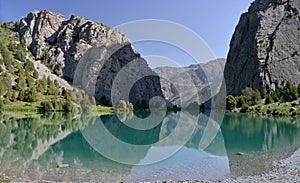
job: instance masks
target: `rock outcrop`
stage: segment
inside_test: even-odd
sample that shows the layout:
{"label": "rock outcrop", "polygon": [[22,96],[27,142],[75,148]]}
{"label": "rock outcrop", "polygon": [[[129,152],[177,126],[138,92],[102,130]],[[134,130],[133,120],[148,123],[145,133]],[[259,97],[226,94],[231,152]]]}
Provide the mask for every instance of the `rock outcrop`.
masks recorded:
{"label": "rock outcrop", "polygon": [[[119,49],[115,49],[115,53],[107,54],[104,51],[102,55],[111,56],[102,62],[102,68],[97,75],[97,79],[95,91],[95,96],[98,104],[108,105],[112,105],[111,98],[111,90],[113,82],[118,73],[126,64],[130,63],[134,60],[139,60],[142,64],[139,65],[144,68],[135,68],[139,70],[152,72],[147,64],[133,48],[129,40],[120,31],[78,16],[73,15],[67,20],[65,16],[45,10],[42,11],[34,11],[28,14],[27,17],[21,19],[17,28],[21,38],[37,60],[41,60],[51,68],[55,74],[72,82],[79,62],[88,50],[95,47],[113,48],[116,44]],[[163,96],[160,87],[159,77],[156,77],[153,71],[153,77],[149,77],[143,78],[137,82],[131,92],[137,94],[139,97],[130,97],[130,100],[137,106],[144,101],[147,103],[152,96]],[[95,58],[94,61],[101,58]]]}
{"label": "rock outcrop", "polygon": [[224,75],[226,83],[226,89],[228,94],[237,95],[241,95],[241,90],[248,86],[254,89],[258,89],[262,92],[264,90],[269,93],[289,81],[296,85],[300,84],[300,0],[256,0],[250,7],[247,13],[244,13],[241,17],[230,44],[230,50],[228,54]]}

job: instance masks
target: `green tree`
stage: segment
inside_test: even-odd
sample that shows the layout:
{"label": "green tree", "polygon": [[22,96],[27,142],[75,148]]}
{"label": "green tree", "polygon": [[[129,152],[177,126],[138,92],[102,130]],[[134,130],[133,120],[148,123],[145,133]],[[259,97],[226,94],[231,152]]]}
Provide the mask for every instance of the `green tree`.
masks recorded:
{"label": "green tree", "polygon": [[244,97],[242,96],[238,96],[240,97],[236,97],[237,104],[236,107],[238,108],[242,107],[242,105],[246,103]]}
{"label": "green tree", "polygon": [[25,65],[25,72],[30,73],[34,71],[35,71],[35,70],[33,62],[32,62],[28,60],[26,60]]}
{"label": "green tree", "polygon": [[38,80],[37,88],[38,92],[42,93],[43,94],[47,94],[48,84],[47,85],[47,80],[45,76],[45,74],[42,79]]}
{"label": "green tree", "polygon": [[290,102],[294,100],[297,100],[298,98],[298,94],[297,87],[296,87],[291,84],[292,83],[288,81],[283,89],[283,100],[286,102]]}
{"label": "green tree", "polygon": [[50,80],[50,82],[48,82],[49,86],[47,92],[48,95],[58,95],[59,93],[59,89],[54,82]]}
{"label": "green tree", "polygon": [[33,77],[34,79],[38,79],[39,75],[36,69],[35,71],[34,69],[33,73]]}
{"label": "green tree", "polygon": [[246,87],[246,88],[242,90],[242,93],[246,103],[251,106],[258,104],[261,99],[261,95],[259,91],[258,90],[254,90],[251,88],[250,87]]}
{"label": "green tree", "polygon": [[58,111],[62,111],[62,107],[63,107],[62,103],[56,99],[53,99],[52,102],[54,109],[54,110]]}
{"label": "green tree", "polygon": [[28,76],[27,74],[26,79],[27,86],[33,86],[35,83],[34,79],[29,75]]}
{"label": "green tree", "polygon": [[54,109],[54,108],[51,101],[44,101],[46,102],[42,102],[41,104],[44,109],[44,110],[49,111],[53,111]]}
{"label": "green tree", "polygon": [[277,93],[275,92],[272,94],[271,95],[274,102],[279,102],[280,98],[279,98]]}
{"label": "green tree", "polygon": [[64,102],[64,107],[65,111],[70,112],[72,112],[74,108],[74,107],[73,103],[71,99],[66,99],[65,104]]}
{"label": "green tree", "polygon": [[23,76],[19,76],[19,78],[17,80],[16,89],[19,91],[23,90],[27,87],[25,77]]}
{"label": "green tree", "polygon": [[14,90],[12,90],[12,92],[10,100],[13,102],[15,102],[18,97],[18,93]]}
{"label": "green tree", "polygon": [[265,102],[266,106],[268,104],[270,104],[274,102],[272,96],[271,95],[267,95],[266,100],[265,98]]}
{"label": "green tree", "polygon": [[248,104],[246,103],[245,102],[242,106],[241,110],[239,111],[242,112],[249,112],[250,110],[250,108]]}
{"label": "green tree", "polygon": [[234,96],[230,95],[229,94],[226,98],[226,109],[231,111],[232,110],[236,108],[237,104],[237,102]]}
{"label": "green tree", "polygon": [[6,93],[6,95],[5,95],[7,100],[10,100],[12,95],[12,90],[9,88]]}
{"label": "green tree", "polygon": [[63,88],[62,91],[62,96],[67,100],[72,100],[72,91],[71,91],[67,89]]}
{"label": "green tree", "polygon": [[50,56],[48,52],[48,51],[45,50],[43,53],[43,55],[41,57],[41,63],[45,64],[43,65],[48,65],[49,60]]}
{"label": "green tree", "polygon": [[0,99],[0,110],[4,105],[4,103],[2,99]]}
{"label": "green tree", "polygon": [[11,80],[9,75],[5,73],[5,74],[0,75],[0,96],[1,96],[6,93],[7,90],[10,89],[11,89]]}
{"label": "green tree", "polygon": [[25,101],[30,102],[34,102],[38,101],[37,91],[35,87],[31,87],[27,89],[25,93],[26,93],[25,100]]}
{"label": "green tree", "polygon": [[22,101],[24,101],[25,97],[25,89],[21,89],[20,91],[19,89],[18,99]]}

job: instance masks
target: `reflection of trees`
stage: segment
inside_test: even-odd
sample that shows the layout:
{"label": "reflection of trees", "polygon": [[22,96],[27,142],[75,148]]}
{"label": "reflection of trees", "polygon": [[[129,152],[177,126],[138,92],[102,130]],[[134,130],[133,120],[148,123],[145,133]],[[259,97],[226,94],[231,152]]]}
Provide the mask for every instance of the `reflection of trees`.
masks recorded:
{"label": "reflection of trees", "polygon": [[[89,178],[98,178],[102,176],[113,175],[117,178],[128,174],[131,170],[132,166],[121,165],[108,160],[97,152],[88,144],[80,132],[68,133],[81,129],[83,134],[85,130],[93,137],[97,134],[101,136],[100,130],[101,125],[118,139],[126,143],[137,145],[145,145],[145,148],[139,151],[129,150],[120,148],[114,151],[115,154],[131,160],[132,162],[139,163],[147,154],[149,149],[153,144],[170,135],[176,126],[180,115],[184,116],[184,125],[180,128],[178,137],[187,133],[191,133],[189,126],[193,123],[195,119],[199,119],[196,125],[196,129],[192,135],[192,138],[187,142],[186,146],[197,150],[208,118],[206,115],[183,112],[172,112],[168,111],[166,115],[160,123],[153,122],[155,127],[145,130],[135,130],[126,125],[131,122],[134,123],[142,122],[133,118],[132,121],[121,122],[116,115],[96,117],[84,115],[79,116],[75,116],[70,113],[46,113],[42,115],[26,116],[20,116],[6,115],[0,117],[0,139],[1,137],[0,152],[1,164],[0,171],[8,169],[14,169],[14,174],[23,176],[25,175],[33,179],[42,179],[53,180],[53,177],[70,178],[70,181],[77,180],[84,176],[81,172],[89,172]],[[71,167],[61,170],[65,174],[58,174],[57,165],[64,163],[69,164]],[[215,153],[219,147],[225,145],[214,143],[208,152]],[[173,139],[165,145],[177,145],[178,141],[181,142],[181,139]],[[145,118],[150,115],[144,112],[136,115]],[[107,147],[117,148],[114,144],[109,141],[103,143],[112,144]],[[41,146],[41,143],[47,148],[37,151]],[[62,132],[68,132],[66,136],[61,136]],[[154,117],[160,116],[156,112]],[[148,120],[145,125],[150,125]],[[222,133],[217,136],[222,138]],[[96,182],[97,179],[92,179]]]}
{"label": "reflection of trees", "polygon": [[224,137],[226,146],[228,153],[233,154],[237,152],[264,152],[279,149],[290,148],[299,142],[300,136],[299,131],[300,129],[293,124],[289,122],[289,119],[271,118],[258,117],[254,117],[249,115],[231,114],[226,114],[222,126],[222,130]]}
{"label": "reflection of trees", "polygon": [[24,116],[4,115],[0,115],[0,156],[5,157],[12,161],[16,160],[20,158],[25,160],[31,158],[34,150],[37,148],[39,141],[42,143],[47,143],[51,138],[54,139],[58,136],[59,133],[66,131],[73,131],[84,128],[90,123],[94,124],[96,117],[90,116],[81,116],[77,117],[69,113],[46,113],[42,115]]}

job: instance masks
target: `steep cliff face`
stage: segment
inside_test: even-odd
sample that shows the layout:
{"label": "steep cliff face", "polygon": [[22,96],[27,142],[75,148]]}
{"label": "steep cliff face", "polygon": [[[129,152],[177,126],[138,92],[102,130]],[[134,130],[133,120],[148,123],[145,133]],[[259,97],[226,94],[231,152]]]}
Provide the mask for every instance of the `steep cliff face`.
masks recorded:
{"label": "steep cliff face", "polygon": [[[17,29],[21,38],[33,54],[36,60],[42,60],[58,75],[67,79],[72,82],[79,62],[89,49],[96,47],[111,48],[117,45],[119,49],[115,49],[115,53],[107,53],[105,49],[100,53],[98,58],[90,58],[86,61],[94,61],[99,60],[101,56],[109,57],[101,63],[102,69],[98,71],[94,91],[97,102],[104,105],[111,105],[111,90],[113,82],[119,71],[126,65],[134,60],[138,60],[143,64],[136,70],[151,71],[147,64],[133,48],[129,40],[120,31],[78,16],[73,15],[67,20],[63,15],[44,10],[42,11],[34,11],[28,14],[27,17],[21,19]],[[130,99],[136,106],[143,101],[148,102],[151,97],[156,96],[162,96],[159,79],[153,71],[153,77],[143,78],[137,82],[131,92],[136,94],[140,97],[131,97]],[[86,72],[87,70],[82,70]]]}
{"label": "steep cliff face", "polygon": [[272,92],[278,87],[289,81],[296,85],[300,84],[300,10],[300,0],[257,0],[251,4],[247,13],[244,13],[241,17],[230,44],[230,49],[225,67],[224,76],[225,77],[227,94],[240,95],[243,88],[248,87],[262,91]]}

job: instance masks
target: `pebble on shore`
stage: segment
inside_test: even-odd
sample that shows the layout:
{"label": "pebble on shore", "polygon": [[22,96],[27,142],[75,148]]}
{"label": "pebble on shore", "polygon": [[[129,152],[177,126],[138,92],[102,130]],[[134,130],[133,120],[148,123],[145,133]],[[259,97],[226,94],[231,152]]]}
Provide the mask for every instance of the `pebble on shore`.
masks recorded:
{"label": "pebble on shore", "polygon": [[[267,173],[261,175],[249,176],[232,177],[226,178],[222,180],[217,180],[213,181],[209,180],[195,180],[173,181],[157,181],[154,183],[269,183],[288,182],[286,183],[293,182],[300,182],[300,148],[294,152],[293,155],[285,159],[278,161],[273,162],[273,166],[272,170]],[[21,180],[17,179],[17,180],[13,177],[6,176],[5,174],[0,174],[0,181],[2,180],[6,181],[7,180],[12,180],[16,182],[21,182]],[[41,182],[45,182],[49,183],[52,181],[43,181]]]}
{"label": "pebble on shore", "polygon": [[272,170],[267,173],[259,175],[251,176],[230,177],[222,180],[211,181],[209,180],[198,181],[198,180],[191,181],[185,180],[187,181],[158,181],[154,183],[277,183],[281,182],[288,183],[293,183],[300,182],[300,147],[298,150],[293,153],[293,155],[285,159],[278,161],[273,162],[273,166]]}

